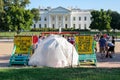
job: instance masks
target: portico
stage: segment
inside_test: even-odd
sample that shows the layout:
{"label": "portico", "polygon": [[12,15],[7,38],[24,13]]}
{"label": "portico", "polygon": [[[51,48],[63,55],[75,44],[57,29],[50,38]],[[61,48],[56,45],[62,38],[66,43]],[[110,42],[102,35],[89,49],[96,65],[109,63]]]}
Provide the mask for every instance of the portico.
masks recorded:
{"label": "portico", "polygon": [[57,8],[52,10],[48,13],[49,17],[49,27],[52,28],[57,28],[62,27],[60,28],[65,28],[65,27],[67,23],[67,27],[69,22],[70,24],[70,19],[69,21],[70,17],[70,11],[65,9],[61,7],[59,7]]}

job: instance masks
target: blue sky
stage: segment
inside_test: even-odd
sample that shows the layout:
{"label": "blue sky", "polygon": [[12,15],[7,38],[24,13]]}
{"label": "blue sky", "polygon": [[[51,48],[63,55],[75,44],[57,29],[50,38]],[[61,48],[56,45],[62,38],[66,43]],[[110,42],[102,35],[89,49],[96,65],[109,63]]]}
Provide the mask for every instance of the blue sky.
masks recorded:
{"label": "blue sky", "polygon": [[94,9],[98,10],[103,9],[107,10],[110,9],[114,11],[118,11],[120,14],[120,0],[30,0],[31,4],[28,5],[30,6],[26,7],[30,9],[33,8],[38,8],[39,6],[44,7],[48,7],[49,6],[53,8],[60,6],[67,8],[68,7],[74,7],[75,8],[76,7],[82,9]]}

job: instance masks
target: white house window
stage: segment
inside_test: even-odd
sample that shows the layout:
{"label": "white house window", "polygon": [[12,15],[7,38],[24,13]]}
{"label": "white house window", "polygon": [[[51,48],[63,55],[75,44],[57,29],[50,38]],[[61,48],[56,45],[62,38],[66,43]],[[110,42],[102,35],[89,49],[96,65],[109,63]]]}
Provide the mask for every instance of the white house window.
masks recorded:
{"label": "white house window", "polygon": [[65,21],[67,21],[67,17],[65,17]]}
{"label": "white house window", "polygon": [[61,17],[59,17],[59,21],[61,21]]}
{"label": "white house window", "polygon": [[39,24],[39,28],[41,28],[41,24]]}
{"label": "white house window", "polygon": [[79,21],[81,21],[81,17],[79,17]]}
{"label": "white house window", "polygon": [[44,24],[45,28],[47,28],[47,26],[48,25]]}
{"label": "white house window", "polygon": [[75,29],[75,24],[73,24],[73,28]]}
{"label": "white house window", "polygon": [[85,30],[87,25],[85,24],[84,24],[84,28]]}
{"label": "white house window", "polygon": [[75,19],[77,18],[73,17],[73,21],[75,21]]}
{"label": "white house window", "polygon": [[66,23],[65,26],[66,29],[68,27]]}
{"label": "white house window", "polygon": [[79,29],[81,29],[81,24],[79,24]]}
{"label": "white house window", "polygon": [[36,28],[36,24],[34,24],[34,28]]}
{"label": "white house window", "polygon": [[88,20],[87,19],[86,15],[84,18],[84,21]]}
{"label": "white house window", "polygon": [[52,28],[55,28],[54,24],[53,23]]}
{"label": "white house window", "polygon": [[47,21],[47,18],[45,16],[44,21]]}
{"label": "white house window", "polygon": [[86,24],[84,24],[84,27],[86,27]]}
{"label": "white house window", "polygon": [[41,17],[40,16],[39,21],[41,21]]}
{"label": "white house window", "polygon": [[55,17],[52,17],[53,22],[55,19]]}

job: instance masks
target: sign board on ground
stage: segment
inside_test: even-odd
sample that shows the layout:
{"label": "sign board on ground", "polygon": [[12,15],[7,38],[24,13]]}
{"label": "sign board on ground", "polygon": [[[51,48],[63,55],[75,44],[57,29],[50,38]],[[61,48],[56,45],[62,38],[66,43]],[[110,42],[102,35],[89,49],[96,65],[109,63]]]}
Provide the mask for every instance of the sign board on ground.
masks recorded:
{"label": "sign board on ground", "polygon": [[75,42],[77,46],[78,53],[81,54],[91,54],[93,51],[93,46],[92,48],[93,41],[93,37],[88,35],[79,35],[81,36],[76,36],[75,38]]}
{"label": "sign board on ground", "polygon": [[31,48],[32,42],[32,36],[15,36],[14,39],[14,43],[16,46],[16,51],[14,51],[18,54],[27,54],[29,50],[30,46]]}

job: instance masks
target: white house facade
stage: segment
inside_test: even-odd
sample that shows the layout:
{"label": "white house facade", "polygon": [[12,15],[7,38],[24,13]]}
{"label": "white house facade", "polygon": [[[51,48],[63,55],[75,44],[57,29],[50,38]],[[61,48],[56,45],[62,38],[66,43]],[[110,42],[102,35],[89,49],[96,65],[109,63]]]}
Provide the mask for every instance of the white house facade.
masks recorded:
{"label": "white house facade", "polygon": [[74,8],[71,8],[67,9],[62,7],[52,8],[48,7],[45,9],[39,9],[40,11],[40,18],[38,22],[33,24],[32,28],[46,28],[44,27],[49,28],[61,28],[59,27],[64,28],[68,28],[83,29],[89,29],[89,27],[91,23],[91,17],[90,10],[81,10],[77,8],[78,9]]}

